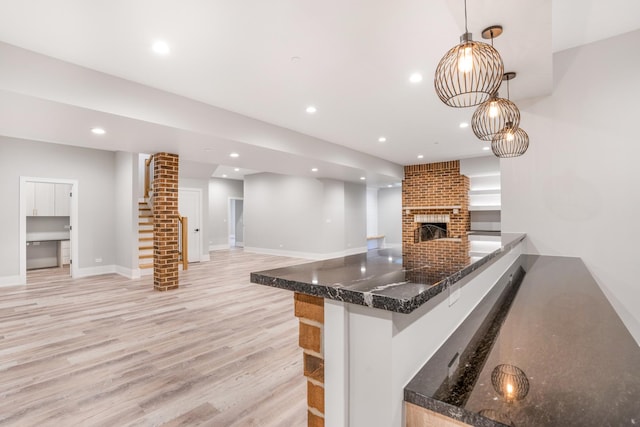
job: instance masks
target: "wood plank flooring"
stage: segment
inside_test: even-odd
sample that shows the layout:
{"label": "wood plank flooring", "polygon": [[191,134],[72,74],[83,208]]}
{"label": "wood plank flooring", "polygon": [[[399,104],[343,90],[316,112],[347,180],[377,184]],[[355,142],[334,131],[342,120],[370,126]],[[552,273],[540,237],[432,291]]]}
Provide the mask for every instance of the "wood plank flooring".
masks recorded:
{"label": "wood plank flooring", "polygon": [[296,264],[303,260],[245,253],[240,250],[212,252],[212,262],[189,265],[189,271],[181,272],[180,290],[163,293],[152,291],[152,276],[132,281],[115,274],[72,280],[63,269],[29,271],[27,287],[0,288],[0,426],[234,426],[279,426],[294,427],[306,425],[306,391],[301,352],[297,345],[297,321],[293,313],[293,297],[291,292],[249,283],[249,272]]}

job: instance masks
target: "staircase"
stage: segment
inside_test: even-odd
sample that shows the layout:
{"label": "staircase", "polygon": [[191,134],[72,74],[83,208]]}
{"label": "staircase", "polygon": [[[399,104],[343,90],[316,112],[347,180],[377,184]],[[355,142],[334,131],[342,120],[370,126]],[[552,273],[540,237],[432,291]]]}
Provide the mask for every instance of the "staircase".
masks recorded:
{"label": "staircase", "polygon": [[153,215],[147,201],[139,202],[138,211],[138,222],[139,245],[138,249],[139,259],[139,267],[143,275],[148,274],[152,274],[153,270]]}

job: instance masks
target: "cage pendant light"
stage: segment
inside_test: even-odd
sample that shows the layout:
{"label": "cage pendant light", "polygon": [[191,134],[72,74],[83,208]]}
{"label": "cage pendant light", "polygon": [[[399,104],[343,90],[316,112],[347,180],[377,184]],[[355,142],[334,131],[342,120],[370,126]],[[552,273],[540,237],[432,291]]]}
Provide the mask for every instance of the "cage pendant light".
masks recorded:
{"label": "cage pendant light", "polygon": [[523,129],[514,127],[511,123],[507,123],[504,129],[498,132],[494,137],[491,144],[492,151],[496,157],[503,158],[509,158],[521,156],[526,152],[529,146],[529,138],[527,133]]}
{"label": "cage pendant light", "polygon": [[465,1],[465,32],[460,38],[460,43],[445,54],[437,65],[434,80],[435,91],[442,102],[451,107],[468,107],[478,105],[490,98],[499,88],[504,70],[503,61],[496,49],[487,43],[472,41],[472,34],[467,31],[467,10]]}
{"label": "cage pendant light", "polygon": [[496,134],[505,127],[507,123],[511,123],[513,128],[518,128],[520,123],[520,112],[516,105],[509,100],[509,80],[515,78],[516,73],[504,73],[503,80],[507,80],[507,99],[500,98],[496,92],[490,99],[479,105],[472,117],[471,124],[472,129],[477,138],[484,141],[491,141]]}

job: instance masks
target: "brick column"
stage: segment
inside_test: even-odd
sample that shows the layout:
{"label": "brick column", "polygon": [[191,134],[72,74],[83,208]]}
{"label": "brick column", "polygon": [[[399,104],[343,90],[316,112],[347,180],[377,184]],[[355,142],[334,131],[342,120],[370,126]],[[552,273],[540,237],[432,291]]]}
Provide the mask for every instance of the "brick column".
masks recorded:
{"label": "brick column", "polygon": [[307,378],[308,427],[324,427],[324,370],[323,347],[324,303],[324,299],[294,292],[295,316],[299,318],[299,345],[303,350],[304,374]]}
{"label": "brick column", "polygon": [[154,274],[154,290],[165,291],[178,288],[179,284],[178,267],[179,257],[178,189],[178,154],[158,153],[154,155],[153,206],[154,234],[154,254],[153,258]]}

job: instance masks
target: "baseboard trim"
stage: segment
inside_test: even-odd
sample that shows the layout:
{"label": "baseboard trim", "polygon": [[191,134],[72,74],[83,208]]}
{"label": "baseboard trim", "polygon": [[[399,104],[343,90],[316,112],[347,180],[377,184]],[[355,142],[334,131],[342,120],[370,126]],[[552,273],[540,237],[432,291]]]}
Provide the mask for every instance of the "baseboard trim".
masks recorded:
{"label": "baseboard trim", "polygon": [[98,266],[82,268],[78,268],[76,274],[73,278],[80,278],[94,276],[98,275],[118,273],[116,265],[106,265],[104,266]]}
{"label": "baseboard trim", "polygon": [[1,276],[0,279],[0,287],[18,286],[22,286],[26,284],[22,279],[20,275],[15,275],[17,276]]}
{"label": "baseboard trim", "polygon": [[229,245],[227,244],[219,244],[217,245],[209,245],[209,251],[213,251],[229,249]]}
{"label": "baseboard trim", "polygon": [[209,254],[210,253],[205,253],[207,254],[201,254],[200,257],[200,262],[208,262],[212,259],[211,258]]}
{"label": "baseboard trim", "polygon": [[141,275],[140,273],[140,269],[134,269],[128,268],[121,266],[117,266],[115,267],[116,271],[115,272],[120,275],[130,279],[139,279]]}
{"label": "baseboard trim", "polygon": [[268,248],[248,247],[244,247],[245,252],[255,253],[269,255],[280,256],[313,260],[323,260],[357,254],[363,253],[367,252],[367,247],[363,246],[342,251],[329,253],[316,253],[297,251],[290,251]]}

